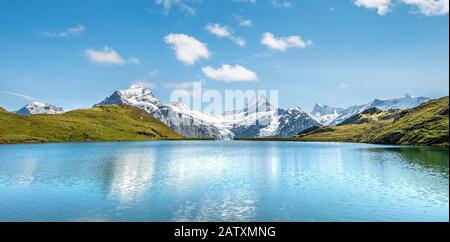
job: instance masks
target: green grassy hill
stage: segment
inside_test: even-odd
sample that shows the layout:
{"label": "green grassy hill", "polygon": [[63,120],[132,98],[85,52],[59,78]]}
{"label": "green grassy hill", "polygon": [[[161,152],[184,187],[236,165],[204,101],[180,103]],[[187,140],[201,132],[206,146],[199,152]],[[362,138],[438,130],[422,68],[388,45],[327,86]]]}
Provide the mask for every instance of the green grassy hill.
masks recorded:
{"label": "green grassy hill", "polygon": [[8,111],[4,109],[5,108],[0,107],[0,113],[6,113]]}
{"label": "green grassy hill", "polygon": [[353,116],[340,125],[333,127],[324,127],[308,131],[300,134],[292,138],[293,140],[314,141],[360,142],[382,144],[420,145],[435,146],[443,146],[448,147],[449,143],[449,98],[445,97],[439,99],[430,101],[410,110],[394,110],[383,112],[379,110],[368,110],[364,113]]}
{"label": "green grassy hill", "polygon": [[23,116],[12,113],[0,112],[0,143],[28,143],[51,142],[70,142],[93,141],[136,141],[151,140],[174,139],[182,139],[183,137],[166,126],[166,125],[155,119],[142,110],[133,107],[125,106],[104,106],[83,110],[77,110],[58,115],[39,115]]}

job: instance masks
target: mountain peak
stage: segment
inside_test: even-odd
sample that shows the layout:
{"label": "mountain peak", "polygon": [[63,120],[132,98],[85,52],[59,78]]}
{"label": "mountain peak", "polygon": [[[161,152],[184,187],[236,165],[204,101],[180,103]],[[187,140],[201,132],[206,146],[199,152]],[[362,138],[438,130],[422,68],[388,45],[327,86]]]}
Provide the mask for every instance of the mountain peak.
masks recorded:
{"label": "mountain peak", "polygon": [[418,106],[422,103],[427,101],[431,99],[424,97],[414,97],[408,94],[406,94],[402,97],[394,98],[385,100],[377,99],[376,99],[369,104],[369,107],[374,107],[378,108],[382,110],[399,109],[407,109],[412,108]]}
{"label": "mountain peak", "polygon": [[31,103],[26,105],[15,113],[23,115],[45,114],[60,114],[64,112],[64,110],[62,107],[58,107],[54,105],[43,102],[38,101],[34,101]]}
{"label": "mountain peak", "polygon": [[148,89],[141,85],[137,84],[132,84],[129,88],[115,91],[113,94],[95,106],[110,105],[117,105],[124,104],[128,105],[141,107],[148,106],[156,106],[161,105],[160,101],[153,94],[150,89]]}
{"label": "mountain peak", "polygon": [[144,85],[137,83],[131,85],[128,87],[129,88],[124,90],[141,90],[152,91],[149,88]]}
{"label": "mountain peak", "polygon": [[323,115],[329,115],[338,114],[343,110],[342,108],[338,108],[327,105],[322,105],[318,103],[316,103],[316,104],[311,113],[311,114],[316,116]]}
{"label": "mountain peak", "polygon": [[298,106],[298,107],[293,108],[289,108],[287,111],[291,113],[297,112],[298,113],[305,113],[302,108]]}
{"label": "mountain peak", "polygon": [[145,88],[141,85],[137,84],[133,84],[131,85],[130,85],[129,89],[142,89]]}
{"label": "mountain peak", "polygon": [[230,114],[245,113],[249,114],[250,113],[261,112],[265,112],[274,111],[275,109],[272,105],[268,99],[264,94],[260,94],[258,97],[248,101],[248,103],[244,105],[244,108],[228,112],[225,112],[225,114]]}

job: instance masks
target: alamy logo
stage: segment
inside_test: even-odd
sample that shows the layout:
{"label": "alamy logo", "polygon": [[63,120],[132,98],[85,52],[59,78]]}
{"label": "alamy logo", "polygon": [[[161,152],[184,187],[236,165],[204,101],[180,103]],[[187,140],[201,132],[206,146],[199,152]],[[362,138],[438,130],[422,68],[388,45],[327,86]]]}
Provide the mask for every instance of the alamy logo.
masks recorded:
{"label": "alamy logo", "polygon": [[[212,117],[218,121],[230,124],[243,121],[249,126],[254,124],[267,125],[270,123],[271,117],[278,115],[278,90],[240,90],[242,89],[220,91],[212,89],[203,89],[201,82],[194,82],[191,90],[180,89],[172,91],[170,99],[171,103],[180,104],[190,108],[191,112],[200,112]],[[200,124],[206,121],[205,119],[192,119],[188,122],[197,122]]]}

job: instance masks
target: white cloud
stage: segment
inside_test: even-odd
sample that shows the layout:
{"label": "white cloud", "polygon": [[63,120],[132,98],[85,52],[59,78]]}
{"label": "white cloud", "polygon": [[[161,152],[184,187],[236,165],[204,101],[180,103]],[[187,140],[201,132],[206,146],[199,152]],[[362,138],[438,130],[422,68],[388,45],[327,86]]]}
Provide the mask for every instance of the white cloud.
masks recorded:
{"label": "white cloud", "polygon": [[32,97],[24,94],[12,92],[6,91],[2,91],[3,93],[19,97],[30,101],[34,101],[35,99]]}
{"label": "white cloud", "polygon": [[244,37],[236,36],[233,35],[233,31],[230,27],[226,26],[223,26],[219,24],[214,24],[208,23],[205,29],[210,33],[220,38],[227,38],[231,40],[237,45],[243,47],[246,45],[246,40]]}
{"label": "white cloud", "polygon": [[391,5],[391,0],[356,0],[355,3],[358,7],[363,7],[372,9],[376,9],[378,14],[383,15],[385,15],[389,9]]}
{"label": "white cloud", "polygon": [[249,27],[253,25],[253,21],[250,19],[244,18],[243,16],[239,15],[234,15],[235,20],[238,22],[239,26],[244,27]]}
{"label": "white cloud", "polygon": [[126,62],[126,63],[137,64],[137,65],[141,64],[140,60],[136,57],[130,57]]}
{"label": "white cloud", "polygon": [[159,69],[155,69],[153,70],[148,73],[147,74],[145,77],[146,79],[150,79],[154,77],[159,74],[160,70],[159,72]]}
{"label": "white cloud", "polygon": [[232,36],[230,39],[237,45],[241,47],[247,46],[246,45],[247,43],[245,38],[244,37],[240,37]]}
{"label": "white cloud", "polygon": [[136,57],[132,57],[127,60],[123,59],[115,50],[107,46],[103,48],[105,49],[100,50],[90,49],[85,50],[85,56],[92,62],[97,64],[110,65],[123,65],[131,63],[132,64],[140,64],[140,60]]}
{"label": "white cloud", "polygon": [[132,83],[134,85],[150,89],[154,89],[158,86],[155,83],[151,82],[152,79],[159,74],[159,69],[154,69],[143,76],[143,77],[136,80]]}
{"label": "white cloud", "polygon": [[189,36],[185,34],[171,34],[165,36],[165,43],[170,44],[175,51],[176,57],[177,59],[187,65],[194,65],[198,60],[203,59],[210,59],[210,53],[208,49],[206,44],[201,42],[193,37]]}
{"label": "white cloud", "polygon": [[255,1],[257,0],[233,0],[233,2],[237,2],[252,3],[252,4],[257,2]]}
{"label": "white cloud", "polygon": [[193,7],[186,4],[184,0],[154,0],[155,4],[160,5],[162,5],[164,9],[164,14],[167,15],[170,13],[171,8],[176,7],[183,11],[184,11],[190,14],[191,15],[196,15],[196,9]]}
{"label": "white cloud", "polygon": [[449,13],[449,0],[403,0],[401,1],[408,5],[412,5],[421,13],[428,16],[440,15],[444,15]]}
{"label": "white cloud", "polygon": [[209,66],[202,68],[203,73],[209,78],[216,80],[227,82],[236,82],[253,81],[257,81],[258,79],[258,75],[254,72],[242,66],[238,65],[233,66],[229,65],[222,65],[219,69],[215,69]]}
{"label": "white cloud", "polygon": [[273,2],[272,0],[272,5],[276,8],[290,8],[292,5],[291,1],[285,0],[274,0]]}
{"label": "white cloud", "polygon": [[285,51],[289,48],[305,48],[310,46],[314,44],[313,43],[310,39],[305,41],[299,36],[279,37],[280,38],[275,37],[272,33],[265,33],[262,38],[261,43],[262,44],[272,49],[281,51]]}
{"label": "white cloud", "polygon": [[[403,3],[407,5],[413,6],[419,13],[429,16],[439,15],[443,15],[448,14],[449,10],[449,0],[397,0],[397,2]],[[394,0],[354,0],[355,4],[360,7],[370,8],[372,9],[376,9],[378,14],[385,15],[391,8],[394,4]]]}
{"label": "white cloud", "polygon": [[[267,0],[265,1],[272,5],[272,7],[277,8],[288,8],[292,7],[293,0]],[[233,0],[233,2],[237,2],[246,3],[256,4],[257,2],[257,0]]]}
{"label": "white cloud", "polygon": [[340,83],[339,86],[340,89],[344,89],[349,87],[349,85],[345,83]]}
{"label": "white cloud", "polygon": [[135,80],[132,84],[137,86],[142,87],[149,89],[154,89],[158,86],[156,84],[151,82],[139,80]]}
{"label": "white cloud", "polygon": [[221,38],[226,37],[230,37],[232,34],[232,30],[227,26],[222,26],[219,24],[213,24],[209,23],[206,27],[206,30],[212,34],[213,34]]}
{"label": "white cloud", "polygon": [[239,25],[244,27],[248,27],[252,26],[253,22],[252,24],[252,20],[248,19],[242,19],[241,21],[240,19]]}
{"label": "white cloud", "polygon": [[45,37],[56,38],[67,38],[73,36],[78,36],[84,33],[86,30],[85,26],[81,25],[79,25],[77,26],[68,28],[65,30],[57,32],[37,32],[37,34]]}

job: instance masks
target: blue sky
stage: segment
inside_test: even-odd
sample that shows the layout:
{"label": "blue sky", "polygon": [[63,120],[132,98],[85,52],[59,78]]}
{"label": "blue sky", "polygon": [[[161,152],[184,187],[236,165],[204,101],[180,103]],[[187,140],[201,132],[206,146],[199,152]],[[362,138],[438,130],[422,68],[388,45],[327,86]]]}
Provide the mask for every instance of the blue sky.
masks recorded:
{"label": "blue sky", "polygon": [[32,100],[43,100],[69,109],[93,106],[117,89],[124,88],[136,82],[144,83],[153,89],[158,98],[167,103],[173,87],[186,87],[190,82],[203,80],[205,88],[222,90],[231,89],[279,89],[280,107],[300,106],[309,112],[316,102],[346,107],[350,105],[366,103],[375,98],[389,98],[409,94],[416,96],[438,97],[448,95],[449,79],[449,63],[448,0],[325,0],[278,1],[268,0],[135,0],[131,1],[83,0],[18,0],[12,1],[0,0],[0,106],[14,111]]}

